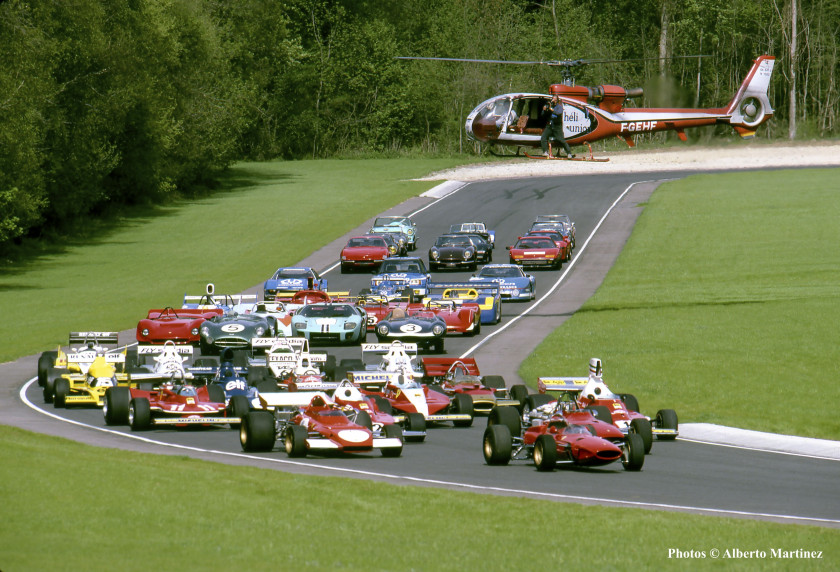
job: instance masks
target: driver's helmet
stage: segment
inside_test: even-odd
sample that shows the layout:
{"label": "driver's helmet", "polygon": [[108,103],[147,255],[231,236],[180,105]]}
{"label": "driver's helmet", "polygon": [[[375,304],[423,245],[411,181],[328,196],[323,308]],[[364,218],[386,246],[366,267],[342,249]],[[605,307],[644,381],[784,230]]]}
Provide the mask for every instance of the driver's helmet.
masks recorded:
{"label": "driver's helmet", "polygon": [[161,390],[172,391],[173,391],[175,386],[172,380],[170,379],[162,382],[160,388],[161,386]]}
{"label": "driver's helmet", "polygon": [[592,378],[596,378],[600,379],[602,376],[602,362],[600,358],[591,358],[589,362],[589,376]]}
{"label": "driver's helmet", "polygon": [[225,378],[235,377],[235,371],[231,363],[226,363],[221,365],[220,372],[220,377]]}
{"label": "driver's helmet", "polygon": [[180,396],[190,396],[194,397],[197,396],[197,389],[192,385],[186,384],[181,386],[178,392]]}

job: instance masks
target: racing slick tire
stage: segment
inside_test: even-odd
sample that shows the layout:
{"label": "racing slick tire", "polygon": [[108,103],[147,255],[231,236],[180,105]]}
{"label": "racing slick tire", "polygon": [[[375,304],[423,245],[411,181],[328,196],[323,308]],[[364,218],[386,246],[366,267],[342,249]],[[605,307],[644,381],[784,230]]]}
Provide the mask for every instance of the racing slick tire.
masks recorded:
{"label": "racing slick tire", "polygon": [[639,434],[642,438],[643,441],[645,454],[650,454],[652,446],[653,438],[651,423],[646,419],[635,418],[631,420],[630,427],[630,431]]}
{"label": "racing slick tire", "polygon": [[66,407],[66,399],[70,392],[70,381],[62,377],[55,380],[53,403],[55,408],[62,408]]}
{"label": "racing slick tire", "polygon": [[548,403],[552,401],[551,395],[543,394],[538,393],[536,394],[527,395],[525,407],[523,410],[523,414],[526,411],[530,411]]}
{"label": "racing slick tire", "polygon": [[128,418],[130,427],[134,431],[138,431],[148,429],[151,425],[151,414],[150,403],[147,398],[139,397],[131,400],[129,407]]}
{"label": "racing slick tire", "polygon": [[[403,434],[401,428],[394,424],[384,426],[384,433],[386,438],[397,438],[403,443]],[[398,447],[389,447],[380,449],[383,457],[399,457],[402,452],[402,446]]]}
{"label": "racing slick tire", "polygon": [[305,457],[307,453],[306,445],[307,429],[299,425],[289,425],[284,435],[284,447],[288,456],[296,458]]}
{"label": "racing slick tire", "polygon": [[491,411],[488,417],[488,427],[495,425],[503,425],[507,427],[509,432],[512,436],[520,436],[522,431],[521,426],[521,418],[516,408],[512,406],[495,406]]}
{"label": "racing slick tire", "polygon": [[534,464],[538,471],[552,471],[555,469],[557,460],[557,444],[555,440],[551,435],[543,434],[538,437],[534,445],[533,456]]}
{"label": "racing slick tire", "polygon": [[335,380],[336,368],[336,359],[335,355],[328,355],[323,369],[323,372],[329,380]]}
{"label": "racing slick tire", "polygon": [[220,386],[213,383],[207,384],[207,389],[208,397],[211,402],[218,403],[224,403],[226,402],[224,389]]}
{"label": "racing slick tire", "polygon": [[621,462],[625,470],[632,471],[640,471],[645,461],[644,444],[640,435],[636,433],[629,433],[625,440],[625,445],[622,450]]}
{"label": "racing slick tire", "polygon": [[472,425],[474,417],[474,407],[472,397],[468,394],[461,393],[455,395],[452,402],[454,413],[463,414],[467,414],[470,416],[469,420],[459,420],[453,421],[453,425],[457,427],[469,427]]}
{"label": "racing slick tire", "polygon": [[55,384],[57,379],[62,379],[58,376],[56,377],[48,377],[45,383],[43,390],[44,403],[52,403],[54,398]]}
{"label": "racing slick tire", "polygon": [[51,371],[54,369],[55,360],[57,359],[57,350],[49,350],[51,351],[46,351],[41,354],[38,361],[38,380],[39,386],[44,387]]}
{"label": "racing slick tire", "polygon": [[493,323],[494,325],[500,323],[502,316],[502,305],[500,301],[496,306],[494,313]]}
{"label": "racing slick tire", "polygon": [[619,394],[619,397],[622,401],[628,410],[639,413],[640,411],[637,398],[632,394]]}
{"label": "racing slick tire", "polygon": [[270,452],[274,445],[276,438],[274,417],[272,413],[265,411],[250,411],[243,417],[240,426],[240,441],[243,451],[248,452]]}
{"label": "racing slick tire", "polygon": [[437,339],[432,342],[432,351],[435,353],[444,353],[444,340],[442,339]]}
{"label": "racing slick tire", "polygon": [[278,386],[276,381],[272,378],[260,381],[256,386],[258,393],[272,393],[278,391]]}
{"label": "racing slick tire", "polygon": [[393,415],[393,408],[391,404],[388,400],[383,397],[379,396],[373,396],[374,401],[378,410],[384,414]]}
{"label": "racing slick tire", "polygon": [[422,442],[425,440],[426,422],[425,417],[420,413],[416,412],[406,413],[404,424],[405,431],[420,432],[424,434],[418,435],[407,436],[403,439],[408,442]]}
{"label": "racing slick tire", "polygon": [[489,425],[485,430],[483,437],[483,453],[485,461],[488,465],[506,465],[510,462],[512,454],[512,438],[509,429],[503,424]]}
{"label": "racing slick tire", "polygon": [[585,408],[590,411],[595,418],[601,421],[612,424],[613,423],[612,416],[609,410],[606,406],[595,405]]}
{"label": "racing slick tire", "polygon": [[[233,395],[231,398],[226,409],[226,415],[229,417],[243,419],[250,410],[250,404],[247,397],[244,395]],[[241,420],[240,423],[231,423],[229,428],[234,429],[236,428],[241,424]]]}
{"label": "racing slick tire", "polygon": [[128,424],[128,414],[131,397],[130,391],[128,387],[111,387],[106,390],[104,397],[103,413],[106,425],[112,426],[115,425],[124,425]]}
{"label": "racing slick tire", "polygon": [[503,376],[497,375],[489,375],[483,377],[482,382],[485,387],[492,389],[503,389],[506,387],[505,382]]}
{"label": "racing slick tire", "polygon": [[522,414],[527,401],[528,396],[528,392],[527,387],[523,384],[516,384],[510,388],[510,392],[511,398],[519,402],[519,406],[517,408],[520,414]]}
{"label": "racing slick tire", "polygon": [[366,411],[357,411],[355,418],[355,423],[368,429],[372,431],[373,425],[372,420],[370,414]]}
{"label": "racing slick tire", "polygon": [[[676,412],[672,409],[664,409],[658,411],[655,418],[655,425],[659,428],[678,430],[678,418]],[[663,440],[675,440],[677,435],[658,435],[656,439]]]}

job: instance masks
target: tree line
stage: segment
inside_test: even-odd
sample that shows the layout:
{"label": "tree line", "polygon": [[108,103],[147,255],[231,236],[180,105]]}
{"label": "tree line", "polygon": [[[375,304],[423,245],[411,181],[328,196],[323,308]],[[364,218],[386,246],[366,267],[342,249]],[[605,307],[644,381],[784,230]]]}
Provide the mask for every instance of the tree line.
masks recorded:
{"label": "tree line", "polygon": [[[731,98],[756,56],[766,53],[778,57],[770,95],[777,117],[762,128],[761,136],[771,138],[823,138],[837,135],[840,94],[838,83],[839,0],[391,0],[75,0],[64,2],[5,0],[0,11],[0,254],[27,238],[60,234],[118,206],[165,202],[177,196],[200,196],[232,161],[385,155],[399,153],[476,153],[482,151],[465,137],[463,122],[470,110],[489,96],[510,91],[546,92],[549,84],[560,82],[555,67],[395,60],[395,56],[428,56],[506,60],[605,59],[637,61],[584,67],[576,79],[582,85],[613,84],[646,88],[643,106],[721,106]],[[704,54],[704,58],[668,58]]]}

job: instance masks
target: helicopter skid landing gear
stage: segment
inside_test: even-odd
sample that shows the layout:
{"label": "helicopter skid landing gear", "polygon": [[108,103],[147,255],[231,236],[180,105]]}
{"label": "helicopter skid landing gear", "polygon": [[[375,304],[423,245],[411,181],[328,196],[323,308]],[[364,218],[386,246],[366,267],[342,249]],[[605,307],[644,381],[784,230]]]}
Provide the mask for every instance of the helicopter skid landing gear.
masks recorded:
{"label": "helicopter skid landing gear", "polygon": [[564,160],[579,161],[601,162],[605,162],[609,161],[609,158],[594,157],[590,144],[586,141],[585,143],[589,150],[588,156],[586,155],[567,157],[555,156],[552,147],[552,143],[549,142],[549,156],[539,155],[532,155],[525,151],[525,156],[532,159]]}

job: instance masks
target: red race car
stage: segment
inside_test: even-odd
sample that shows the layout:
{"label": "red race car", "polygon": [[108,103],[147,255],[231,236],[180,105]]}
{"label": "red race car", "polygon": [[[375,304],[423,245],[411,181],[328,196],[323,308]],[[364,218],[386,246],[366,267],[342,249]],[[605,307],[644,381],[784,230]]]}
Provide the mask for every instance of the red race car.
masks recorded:
{"label": "red race car", "polygon": [[515,406],[521,412],[529,395],[526,386],[521,384],[515,385],[508,389],[502,376],[494,375],[482,376],[474,358],[455,358],[423,357],[422,362],[424,373],[424,380],[428,382],[450,397],[461,393],[470,395],[473,401],[474,413],[479,414],[488,414],[497,405]]}
{"label": "red race car", "polygon": [[[363,394],[359,388],[348,380],[341,381],[332,393],[333,400],[338,404],[343,406],[348,405],[360,411],[356,418],[356,422],[373,430],[375,434],[381,433],[387,425],[401,424],[400,433],[407,442],[421,442],[425,439],[426,433],[425,419],[418,413],[396,416],[392,415],[393,410],[388,402],[382,397]],[[365,417],[365,413],[369,416],[369,420]]]}
{"label": "red race car", "polygon": [[[110,425],[128,424],[132,430],[143,430],[160,425],[183,427],[191,426],[238,425],[242,419],[230,415],[225,403],[224,388],[213,384],[197,387],[187,383],[183,385],[175,385],[171,382],[165,382],[155,389],[146,390],[123,387],[113,387],[106,391],[104,413],[106,423]],[[246,401],[244,410],[248,410],[247,397]]]}
{"label": "red race car", "polygon": [[375,235],[364,235],[350,238],[340,254],[341,272],[344,273],[356,269],[378,270],[383,260],[393,254],[389,248],[388,244],[383,237]]}
{"label": "red race car", "polygon": [[510,263],[519,265],[526,268],[535,267],[545,267],[555,269],[562,267],[563,257],[563,253],[560,247],[548,236],[527,236],[525,237],[520,237],[515,245],[506,247],[509,252]]}
{"label": "red race car", "polygon": [[529,231],[525,238],[530,237],[540,237],[547,236],[553,240],[561,250],[561,257],[564,263],[571,259],[572,251],[571,241],[562,234],[562,232],[555,230],[535,230],[533,231]]}
{"label": "red race car", "polygon": [[139,343],[152,344],[162,344],[168,341],[172,341],[178,344],[185,344],[198,345],[200,341],[200,327],[205,320],[224,314],[223,308],[205,309],[175,309],[171,307],[149,310],[146,318],[139,321],[136,330],[136,338]]}
{"label": "red race car", "polygon": [[597,467],[620,461],[626,471],[640,471],[645,461],[644,445],[641,436],[635,433],[623,434],[617,430],[608,438],[597,436],[591,427],[570,421],[565,415],[561,401],[557,401],[532,411],[526,417],[529,425],[523,428],[518,411],[511,407],[497,407],[491,412],[483,439],[483,454],[488,465],[506,465],[512,460],[531,460],[539,471],[552,471],[559,465],[570,465],[586,467]]}
{"label": "red race car", "polygon": [[[261,395],[269,411],[251,411],[243,418],[240,430],[240,440],[243,450],[247,452],[271,451],[277,439],[281,439],[285,450],[290,457],[302,457],[315,452],[361,453],[379,449],[385,457],[396,457],[401,455],[403,444],[400,428],[393,424],[385,425],[382,434],[377,435],[363,423],[371,418],[349,405],[339,405],[323,392],[293,392]],[[305,399],[306,405],[298,405]]]}
{"label": "red race car", "polygon": [[422,303],[409,304],[408,313],[418,310],[431,311],[446,322],[446,334],[464,334],[470,336],[474,336],[480,333],[481,327],[481,309],[478,303],[439,299],[429,299]]}
{"label": "red race car", "polygon": [[378,323],[394,309],[399,307],[407,311],[410,301],[408,297],[402,297],[390,298],[384,295],[367,293],[359,296],[357,302],[365,311],[367,315],[367,332],[374,332]]}

